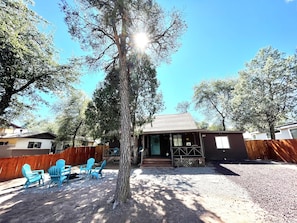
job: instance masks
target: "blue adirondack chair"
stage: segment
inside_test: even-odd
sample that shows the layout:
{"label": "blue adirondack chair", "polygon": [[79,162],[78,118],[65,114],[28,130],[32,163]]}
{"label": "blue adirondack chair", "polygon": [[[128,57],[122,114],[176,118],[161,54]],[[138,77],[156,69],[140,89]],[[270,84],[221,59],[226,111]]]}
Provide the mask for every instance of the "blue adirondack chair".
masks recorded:
{"label": "blue adirondack chair", "polygon": [[101,179],[102,177],[102,172],[106,165],[106,160],[104,160],[101,165],[100,167],[96,167],[96,168],[91,170],[91,175],[92,179],[93,177],[97,179],[99,179],[99,175]]}
{"label": "blue adirondack chair", "polygon": [[67,181],[67,175],[65,175],[62,173],[62,169],[59,167],[55,166],[51,166],[48,170],[48,172],[50,176],[50,182],[48,187],[50,188],[51,184],[58,184],[58,187],[60,187],[64,181]]}
{"label": "blue adirondack chair", "polygon": [[68,181],[71,174],[71,165],[66,165],[66,161],[64,159],[60,159],[56,161],[56,166],[61,169],[61,174],[66,176],[67,178]]}
{"label": "blue adirondack chair", "polygon": [[87,164],[83,165],[80,166],[80,175],[84,170],[85,172],[85,173],[89,175],[91,172],[91,170],[94,164],[95,164],[95,160],[94,158],[90,158],[87,160]]}
{"label": "blue adirondack chair", "polygon": [[44,170],[31,170],[31,166],[28,164],[24,164],[22,167],[22,173],[23,175],[27,180],[24,186],[26,187],[24,188],[28,188],[29,185],[34,183],[37,182],[38,182],[40,186],[41,181],[44,186]]}

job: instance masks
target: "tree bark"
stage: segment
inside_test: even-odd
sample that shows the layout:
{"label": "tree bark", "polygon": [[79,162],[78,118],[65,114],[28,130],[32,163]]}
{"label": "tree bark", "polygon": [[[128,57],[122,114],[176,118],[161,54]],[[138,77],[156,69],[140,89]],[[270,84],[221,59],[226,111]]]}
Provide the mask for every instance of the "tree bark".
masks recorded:
{"label": "tree bark", "polygon": [[130,137],[131,139],[130,126],[131,122],[129,104],[129,97],[128,82],[127,71],[124,57],[121,64],[120,81],[121,114],[121,137],[120,141],[121,146],[120,150],[121,150],[120,156],[119,171],[117,181],[115,196],[115,200],[114,207],[119,203],[125,202],[131,197],[130,182],[131,159],[130,144]]}
{"label": "tree bark", "polygon": [[271,139],[275,139],[275,128],[274,123],[269,123],[269,127]]}
{"label": "tree bark", "polygon": [[120,139],[121,149],[120,158],[119,169],[113,207],[114,209],[119,203],[126,202],[131,196],[130,182],[131,160],[131,142],[130,144],[131,136],[131,117],[129,105],[129,74],[127,64],[127,46],[126,42],[127,34],[126,30],[127,22],[126,20],[127,18],[125,10],[124,5],[120,5],[121,9],[122,19],[122,33],[119,38],[121,38],[117,42],[118,49],[119,53],[120,69],[120,100],[121,122],[121,135]]}

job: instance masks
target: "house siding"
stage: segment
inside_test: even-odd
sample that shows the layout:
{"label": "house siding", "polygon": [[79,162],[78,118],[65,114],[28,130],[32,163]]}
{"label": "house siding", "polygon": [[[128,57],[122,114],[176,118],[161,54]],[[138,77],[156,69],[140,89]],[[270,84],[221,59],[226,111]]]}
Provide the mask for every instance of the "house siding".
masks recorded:
{"label": "house siding", "polygon": [[[204,147],[206,161],[211,161],[232,160],[236,160],[236,161],[248,159],[248,157],[242,133],[229,133],[231,132],[225,133],[224,132],[218,133],[211,133],[207,132],[209,133],[202,133],[202,139]],[[217,149],[215,138],[217,136],[227,136],[229,141],[230,148],[228,149]]]}

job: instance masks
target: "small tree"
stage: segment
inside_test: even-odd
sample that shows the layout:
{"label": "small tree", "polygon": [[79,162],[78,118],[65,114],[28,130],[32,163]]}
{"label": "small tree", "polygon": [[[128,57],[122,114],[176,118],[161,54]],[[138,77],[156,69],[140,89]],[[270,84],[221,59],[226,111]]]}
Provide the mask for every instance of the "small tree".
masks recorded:
{"label": "small tree", "polygon": [[284,57],[284,54],[271,47],[260,49],[255,58],[246,64],[246,69],[239,72],[239,80],[235,87],[233,103],[233,118],[236,123],[243,128],[247,129],[250,127],[260,130],[269,130],[272,139],[275,139],[275,127],[277,123],[288,118],[296,110],[297,90],[297,81],[296,77],[297,65],[297,59],[296,55]]}
{"label": "small tree", "polygon": [[200,109],[209,117],[216,117],[220,119],[222,128],[220,129],[226,131],[226,120],[231,120],[231,109],[232,91],[234,90],[235,82],[234,80],[218,80],[214,81],[208,82],[203,82],[196,86],[195,87],[194,100],[196,104],[196,109]]}
{"label": "small tree", "polygon": [[77,136],[87,137],[87,131],[85,125],[86,120],[85,115],[85,111],[89,100],[83,92],[72,91],[69,98],[65,100],[60,102],[56,109],[58,114],[57,120],[58,124],[57,137],[57,141],[65,141],[71,139],[72,143],[72,147],[75,147],[75,142]]}

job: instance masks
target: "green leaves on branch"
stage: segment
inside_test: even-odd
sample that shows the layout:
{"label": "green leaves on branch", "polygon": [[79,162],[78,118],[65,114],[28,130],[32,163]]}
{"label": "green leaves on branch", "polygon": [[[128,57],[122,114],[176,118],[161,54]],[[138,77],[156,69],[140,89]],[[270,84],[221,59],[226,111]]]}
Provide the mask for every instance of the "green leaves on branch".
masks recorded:
{"label": "green leaves on branch", "polygon": [[297,59],[296,55],[284,57],[286,56],[278,50],[271,47],[267,47],[260,50],[255,57],[247,64],[245,69],[239,72],[239,80],[234,92],[235,96],[233,100],[233,106],[234,120],[236,120],[238,125],[253,128],[262,131],[269,131],[271,135],[271,138],[275,138],[275,126],[284,120],[288,120],[296,110],[297,88],[297,80],[296,76],[297,66]]}
{"label": "green leaves on branch", "polygon": [[254,58],[246,65],[245,69],[239,72],[239,77],[236,81],[220,80],[209,82],[203,82],[195,87],[195,93],[194,98],[197,109],[202,109],[204,112],[212,117],[217,117],[221,120],[223,128],[225,120],[232,120],[236,127],[241,130],[246,130],[269,131],[273,140],[275,137],[275,127],[282,122],[286,122],[296,115],[297,85],[297,56],[295,55],[285,57],[283,53],[271,47],[267,47],[260,50]]}
{"label": "green leaves on branch", "polygon": [[[130,105],[131,121],[134,132],[136,130],[136,126],[140,126],[152,118],[153,115],[163,109],[163,103],[162,94],[157,92],[159,84],[157,80],[155,67],[152,65],[147,57],[143,56],[141,60],[135,60],[135,58],[131,58],[129,72],[130,82]],[[93,133],[97,138],[101,138],[107,140],[119,137],[120,121],[120,107],[119,86],[120,82],[119,77],[119,69],[112,69],[107,75],[105,79],[96,90],[93,95],[93,101],[89,103],[86,114],[88,125],[96,128],[93,129]]]}
{"label": "green leaves on branch", "polygon": [[235,84],[235,80],[218,80],[214,81],[207,82],[205,81],[196,86],[194,91],[194,100],[196,109],[200,109],[206,116],[215,120],[219,120],[221,124],[221,130],[226,130],[226,121],[231,120],[231,109],[232,92],[234,89]]}
{"label": "green leaves on branch", "polygon": [[58,64],[55,57],[57,53],[54,48],[51,36],[40,31],[38,27],[42,24],[46,24],[46,21],[44,20],[29,8],[23,1],[17,0],[13,1],[9,0],[5,0],[0,2],[0,14],[2,22],[0,26],[0,117],[7,119],[17,116],[28,109],[32,109],[43,100],[39,93],[55,93],[63,91],[70,87],[70,83],[76,81],[78,74],[75,68],[75,63],[63,65]]}

